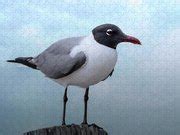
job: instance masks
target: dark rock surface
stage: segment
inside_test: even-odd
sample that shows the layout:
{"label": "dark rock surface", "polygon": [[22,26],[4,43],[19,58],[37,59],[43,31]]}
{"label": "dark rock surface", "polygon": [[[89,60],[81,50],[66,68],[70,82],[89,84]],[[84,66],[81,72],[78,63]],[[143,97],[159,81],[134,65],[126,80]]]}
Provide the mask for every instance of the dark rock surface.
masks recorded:
{"label": "dark rock surface", "polygon": [[56,126],[48,128],[39,129],[34,131],[29,131],[31,132],[24,133],[24,135],[108,135],[108,133],[100,127],[94,124],[90,125],[79,125],[71,124],[73,125],[68,125]]}

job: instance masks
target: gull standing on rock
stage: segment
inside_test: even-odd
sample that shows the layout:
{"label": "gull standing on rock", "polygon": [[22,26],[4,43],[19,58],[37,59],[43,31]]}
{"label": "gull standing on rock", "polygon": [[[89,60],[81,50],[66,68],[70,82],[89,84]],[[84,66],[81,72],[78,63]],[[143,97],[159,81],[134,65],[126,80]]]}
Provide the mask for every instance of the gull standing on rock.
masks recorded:
{"label": "gull standing on rock", "polygon": [[113,73],[115,65],[117,61],[117,51],[116,49],[118,44],[122,42],[130,42],[134,44],[141,45],[140,41],[136,37],[129,36],[123,33],[120,28],[115,25],[111,24],[103,24],[93,29],[89,36],[73,37],[60,40],[56,42],[49,47],[44,51],[35,57],[19,57],[14,60],[8,60],[8,62],[20,63],[29,67],[39,70],[43,73],[48,77],[61,85],[65,87],[64,99],[63,112],[63,116],[62,125],[65,125],[66,103],[68,99],[67,96],[67,90],[69,85],[78,86],[86,89],[84,97],[84,118],[82,124],[87,124],[87,103],[88,99],[89,87],[107,79]]}

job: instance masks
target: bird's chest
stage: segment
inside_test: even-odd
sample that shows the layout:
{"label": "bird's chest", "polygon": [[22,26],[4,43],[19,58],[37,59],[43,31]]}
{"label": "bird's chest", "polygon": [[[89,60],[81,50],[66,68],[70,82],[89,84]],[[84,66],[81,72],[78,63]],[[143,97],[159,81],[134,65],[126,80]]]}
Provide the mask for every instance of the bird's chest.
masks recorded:
{"label": "bird's chest", "polygon": [[76,76],[76,81],[74,81],[74,82],[78,81],[80,85],[84,87],[95,84],[105,79],[112,71],[113,70],[117,60],[117,52],[116,50],[94,42],[89,42],[91,43],[90,45],[88,41],[88,44],[85,44],[85,43],[81,46],[79,46],[73,50],[72,51],[71,55],[74,55],[79,52],[84,52],[86,56],[86,63],[72,76]]}
{"label": "bird's chest", "polygon": [[110,73],[113,69],[116,63],[117,59],[117,54],[116,50],[110,48],[102,45],[95,45],[97,44],[93,45],[83,52],[86,54],[87,58],[87,62],[86,67],[88,70],[89,71],[94,74],[98,74],[105,75],[105,76]]}

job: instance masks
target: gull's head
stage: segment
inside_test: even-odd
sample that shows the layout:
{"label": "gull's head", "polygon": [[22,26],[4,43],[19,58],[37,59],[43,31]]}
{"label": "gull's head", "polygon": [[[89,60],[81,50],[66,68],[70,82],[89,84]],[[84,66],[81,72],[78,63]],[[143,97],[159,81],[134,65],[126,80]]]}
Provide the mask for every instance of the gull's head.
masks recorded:
{"label": "gull's head", "polygon": [[141,45],[141,42],[136,38],[135,37],[124,34],[121,29],[117,26],[113,24],[105,24],[98,26],[93,29],[92,32],[95,40],[99,43],[104,45],[115,49],[119,43],[124,42],[129,42],[134,44]]}

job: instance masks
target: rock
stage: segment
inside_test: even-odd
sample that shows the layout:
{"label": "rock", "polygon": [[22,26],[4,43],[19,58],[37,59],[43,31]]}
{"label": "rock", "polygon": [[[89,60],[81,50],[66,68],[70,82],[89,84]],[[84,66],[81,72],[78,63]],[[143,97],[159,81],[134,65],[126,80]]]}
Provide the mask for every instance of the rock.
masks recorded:
{"label": "rock", "polygon": [[39,129],[34,131],[30,131],[26,133],[23,134],[25,135],[108,135],[108,133],[100,127],[94,124],[89,125],[83,124],[79,125],[71,124],[73,125],[68,125],[56,126],[47,128]]}

